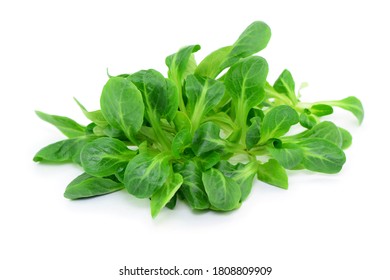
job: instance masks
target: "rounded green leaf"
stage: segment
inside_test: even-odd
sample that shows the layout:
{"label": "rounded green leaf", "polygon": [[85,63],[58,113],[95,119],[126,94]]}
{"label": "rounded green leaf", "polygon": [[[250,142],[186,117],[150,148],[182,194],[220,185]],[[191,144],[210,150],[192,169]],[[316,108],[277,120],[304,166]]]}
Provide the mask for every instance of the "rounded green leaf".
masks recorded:
{"label": "rounded green leaf", "polygon": [[297,102],[297,98],[295,94],[295,82],[290,71],[286,69],[280,74],[280,75],[273,85],[273,87],[276,91],[289,97],[289,98],[294,104]]}
{"label": "rounded green leaf", "polygon": [[273,158],[275,158],[283,167],[288,169],[292,169],[299,165],[302,162],[303,158],[303,152],[299,145],[298,144],[288,143],[281,143],[280,147],[276,147],[272,146],[268,147],[268,150]]}
{"label": "rounded green leaf", "polygon": [[174,119],[173,120],[176,130],[177,131],[179,131],[185,129],[190,129],[191,127],[191,122],[187,115],[187,114],[183,113],[185,112],[178,111],[176,114]]}
{"label": "rounded green leaf", "polygon": [[315,116],[312,115],[307,113],[308,112],[302,112],[300,115],[299,120],[300,124],[304,127],[310,129],[317,124],[317,120]]}
{"label": "rounded green leaf", "polygon": [[170,173],[170,166],[168,162],[168,158],[164,155],[160,154],[156,156],[154,154],[146,153],[141,153],[134,157],[127,165],[124,177],[124,183],[126,188],[129,193],[139,198],[148,198],[152,196],[154,192],[160,188],[164,184],[168,177]]}
{"label": "rounded green leaf", "polygon": [[198,165],[194,162],[192,160],[188,160],[182,164],[175,166],[175,170],[181,174],[183,178],[183,183],[180,189],[180,192],[188,203],[192,209],[202,210],[203,209],[208,209],[210,206],[210,204],[202,182],[202,171]]}
{"label": "rounded green leaf", "polygon": [[271,31],[269,26],[265,23],[261,21],[255,21],[246,28],[235,43],[232,50],[230,55],[232,56],[244,58],[260,51],[266,47],[270,39],[271,35]]}
{"label": "rounded green leaf", "polygon": [[128,78],[116,77],[111,77],[104,87],[103,90],[100,101],[101,111],[104,117],[112,127],[123,130],[126,135],[129,139],[134,139],[134,135],[138,132],[142,125],[144,117],[144,105],[140,91],[137,88]]}
{"label": "rounded green leaf", "polygon": [[271,109],[264,117],[262,124],[261,131],[261,142],[264,143],[271,138],[277,138],[287,133],[292,125],[298,123],[299,117],[297,113],[294,109],[287,105],[281,105]]}
{"label": "rounded green leaf", "polygon": [[209,169],[218,163],[223,155],[224,154],[220,152],[222,151],[214,150],[216,151],[212,151],[205,153],[201,154],[198,158],[197,156],[196,160],[199,164],[200,163],[202,170],[207,170]]}
{"label": "rounded green leaf", "polygon": [[361,124],[364,118],[364,109],[362,104],[360,100],[353,96],[351,96],[341,100],[333,101],[321,102],[331,106],[336,106],[349,111],[358,119],[359,123],[360,124]]}
{"label": "rounded green leaf", "polygon": [[302,162],[303,166],[307,169],[313,171],[331,174],[338,173],[341,169],[346,160],[345,154],[338,146],[331,142],[323,139],[313,138],[315,139],[308,139],[298,143],[303,152],[304,156]]}
{"label": "rounded green leaf", "polygon": [[146,116],[149,120],[154,117],[149,115],[153,114],[157,119],[164,117],[169,120],[173,119],[178,109],[178,96],[175,87],[170,80],[165,79],[163,75],[157,71],[152,69],[147,70],[142,70],[131,75],[129,78],[137,87],[140,92],[142,93],[144,101],[146,113]]}
{"label": "rounded green leaf", "polygon": [[199,127],[196,131],[192,141],[192,149],[197,156],[215,150],[222,148],[225,145],[219,134],[221,129],[215,124],[211,122],[206,122]]}
{"label": "rounded green leaf", "polygon": [[73,138],[60,141],[49,145],[43,148],[37,152],[33,159],[35,162],[58,163],[72,162],[80,164],[80,153],[84,146],[98,138],[94,136],[82,136],[84,137]]}
{"label": "rounded green leaf", "polygon": [[351,146],[352,142],[352,135],[346,130],[340,127],[337,128],[339,129],[341,136],[342,139],[341,148],[344,150]]}
{"label": "rounded green leaf", "polygon": [[272,159],[269,160],[269,161],[263,164],[258,164],[258,169],[257,176],[259,180],[271,185],[285,189],[289,188],[288,187],[288,177],[285,169],[276,160]]}
{"label": "rounded green leaf", "polygon": [[124,188],[123,184],[119,183],[107,178],[101,178],[92,176],[86,173],[83,173],[72,181],[67,187],[64,194],[64,197],[70,199],[77,199],[97,196],[106,194],[114,192],[120,190]]}
{"label": "rounded green leaf", "polygon": [[335,144],[340,147],[341,147],[342,143],[342,137],[341,133],[339,129],[333,122],[327,121],[323,121],[314,126],[312,129],[308,130],[299,137],[304,138],[315,138],[324,139],[329,141]]}
{"label": "rounded green leaf", "polygon": [[329,115],[333,113],[333,108],[331,106],[324,104],[314,104],[310,109],[311,113],[312,113],[317,116],[324,116]]}
{"label": "rounded green leaf", "polygon": [[204,58],[196,69],[196,74],[206,77],[212,78],[216,78],[220,72],[236,63],[241,59],[257,53],[266,47],[271,37],[271,31],[269,27],[266,23],[259,21],[255,21],[246,28],[242,33],[234,44],[230,46],[223,47],[213,52]]}
{"label": "rounded green leaf", "polygon": [[245,164],[239,163],[235,165],[230,164],[228,161],[223,160],[217,165],[217,169],[223,173],[227,177],[231,178],[240,186],[241,196],[240,202],[244,201],[249,195],[252,189],[254,176],[256,175],[257,171],[257,165],[258,165],[257,161],[251,162]]}
{"label": "rounded green leaf", "polygon": [[227,73],[224,82],[225,82],[226,90],[231,96],[237,106],[244,106],[244,110],[239,110],[247,115],[250,109],[260,103],[265,98],[264,87],[268,71],[268,65],[265,59],[261,57],[253,56],[244,59],[232,66]]}
{"label": "rounded green leaf", "polygon": [[96,176],[101,177],[108,176],[116,173],[121,167],[125,166],[130,159],[135,155],[135,152],[128,149],[126,145],[121,141],[116,139],[107,137],[103,137],[85,145],[81,152],[80,156],[81,160],[81,164],[84,169],[86,173]]}
{"label": "rounded green leaf", "polygon": [[177,133],[172,141],[172,145],[171,149],[172,151],[172,155],[177,158],[179,158],[181,153],[183,152],[185,148],[190,147],[192,142],[192,136],[189,129],[183,129]]}
{"label": "rounded green leaf", "polygon": [[240,205],[241,194],[240,187],[232,178],[226,177],[218,169],[211,168],[211,169],[203,173],[202,178],[203,183],[210,202],[213,207],[218,210],[224,211],[228,211],[232,210],[236,208]]}

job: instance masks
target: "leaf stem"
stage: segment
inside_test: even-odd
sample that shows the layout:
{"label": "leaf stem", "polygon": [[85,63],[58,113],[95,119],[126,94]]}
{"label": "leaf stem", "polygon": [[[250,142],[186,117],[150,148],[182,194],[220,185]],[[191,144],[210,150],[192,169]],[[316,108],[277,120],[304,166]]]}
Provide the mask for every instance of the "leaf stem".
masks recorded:
{"label": "leaf stem", "polygon": [[266,84],[264,88],[266,95],[268,99],[270,98],[274,98],[280,100],[282,104],[291,105],[289,106],[294,106],[293,100],[292,102],[288,96],[281,94],[277,92],[268,84]]}
{"label": "leaf stem", "polygon": [[152,126],[157,141],[161,144],[162,148],[162,149],[167,151],[171,149],[170,148],[171,146],[169,141],[161,127],[159,120],[156,118],[155,114],[149,112],[149,120]]}

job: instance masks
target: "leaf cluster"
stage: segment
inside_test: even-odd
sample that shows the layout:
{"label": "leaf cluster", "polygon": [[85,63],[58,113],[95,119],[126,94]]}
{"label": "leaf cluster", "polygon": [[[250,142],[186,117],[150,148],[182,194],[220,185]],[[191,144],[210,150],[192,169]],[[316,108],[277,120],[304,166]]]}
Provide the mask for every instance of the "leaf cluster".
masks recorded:
{"label": "leaf cluster", "polygon": [[[135,197],[150,199],[151,213],[154,218],[165,207],[174,208],[178,198],[184,201],[193,209],[204,210],[228,211],[238,208],[249,195],[255,178],[268,184],[284,189],[288,188],[288,170],[306,169],[312,171],[332,174],[340,171],[346,160],[343,150],[351,146],[352,138],[349,132],[329,121],[321,121],[322,117],[332,114],[334,106],[350,111],[361,124],[364,114],[362,104],[357,98],[352,96],[340,100],[309,103],[301,101],[292,76],[288,70],[284,70],[273,84],[267,82],[268,64],[263,57],[254,55],[266,47],[271,37],[270,28],[264,22],[256,21],[247,27],[234,44],[220,48],[206,56],[198,65],[193,54],[201,49],[199,45],[186,46],[166,58],[168,73],[166,77],[154,69],[144,70],[135,73],[110,76],[102,91],[99,110],[89,111],[76,99],[78,105],[90,123],[86,127],[66,117],[36,112],[41,119],[57,127],[68,139],[57,142],[41,149],[34,157],[35,162],[67,163],[72,162],[81,166],[85,172],[72,181],[66,188],[64,196],[70,199],[86,198],[114,192],[123,189]],[[299,133],[291,133],[292,126]]]}

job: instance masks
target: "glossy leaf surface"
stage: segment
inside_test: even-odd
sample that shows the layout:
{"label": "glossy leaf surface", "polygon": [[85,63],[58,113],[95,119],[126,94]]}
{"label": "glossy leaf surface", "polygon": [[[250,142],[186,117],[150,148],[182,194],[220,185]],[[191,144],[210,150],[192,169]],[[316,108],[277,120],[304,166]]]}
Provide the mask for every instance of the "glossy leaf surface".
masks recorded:
{"label": "glossy leaf surface", "polygon": [[161,188],[167,179],[170,174],[170,168],[167,157],[163,155],[158,155],[158,156],[148,153],[141,153],[134,157],[127,165],[124,177],[124,183],[126,188],[129,193],[139,198],[148,198],[152,196],[154,192]]}
{"label": "glossy leaf surface", "polygon": [[115,192],[124,188],[123,184],[119,183],[107,178],[103,178],[95,177],[86,173],[83,173],[72,181],[67,187],[64,194],[64,197],[70,199],[77,199],[98,196]]}
{"label": "glossy leaf surface", "polygon": [[217,210],[226,211],[232,210],[238,207],[240,203],[241,194],[240,187],[233,179],[224,176],[219,170],[213,168],[203,173],[202,178],[203,183],[210,202],[212,206],[216,208]]}
{"label": "glossy leaf surface", "polygon": [[85,135],[85,127],[79,124],[73,120],[67,117],[60,116],[54,115],[50,115],[39,111],[35,111],[38,116],[38,117],[47,122],[53,125],[57,128],[66,136],[70,138],[80,137]]}
{"label": "glossy leaf surface", "polygon": [[103,89],[100,101],[102,114],[109,124],[113,127],[122,130],[129,139],[133,139],[135,134],[139,131],[142,125],[144,116],[144,105],[140,91],[137,88],[129,79],[120,77],[111,77]]}
{"label": "glossy leaf surface", "polygon": [[179,189],[181,186],[183,182],[183,177],[179,174],[175,173],[171,179],[152,195],[151,200],[151,214],[154,219],[160,212],[166,204],[170,202],[170,201]]}
{"label": "glossy leaf surface", "polygon": [[82,150],[80,155],[81,159],[81,164],[84,169],[88,174],[99,177],[103,177],[115,174],[119,169],[127,165],[128,161],[135,156],[135,152],[128,149],[126,145],[122,141],[112,138],[107,137],[103,137],[93,141],[84,146]]}

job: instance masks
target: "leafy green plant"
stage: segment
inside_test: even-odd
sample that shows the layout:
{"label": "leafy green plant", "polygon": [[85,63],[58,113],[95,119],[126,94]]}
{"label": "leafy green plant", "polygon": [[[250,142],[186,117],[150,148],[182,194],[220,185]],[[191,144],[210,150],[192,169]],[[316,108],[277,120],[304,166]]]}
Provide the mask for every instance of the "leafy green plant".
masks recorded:
{"label": "leafy green plant", "polygon": [[[110,77],[103,89],[100,100],[100,110],[90,112],[76,99],[78,105],[90,123],[86,127],[66,117],[36,112],[41,119],[55,126],[68,138],[43,148],[33,157],[36,162],[61,163],[72,162],[82,166],[85,172],[72,181],[65,190],[65,197],[71,199],[91,197],[110,193],[123,189],[138,198],[150,198],[152,216],[156,217],[164,207],[174,209],[177,199],[185,201],[192,209],[203,210],[229,211],[238,208],[249,195],[255,178],[268,184],[284,189],[288,188],[288,170],[304,169],[330,174],[340,172],[346,160],[343,150],[351,146],[352,138],[349,132],[329,121],[321,121],[323,116],[332,115],[334,106],[350,111],[361,124],[364,116],[362,104],[357,98],[352,96],[340,100],[309,103],[301,101],[292,74],[285,69],[272,85],[267,81],[268,65],[266,59],[253,55],[266,47],[271,35],[270,29],[265,23],[258,21],[251,24],[231,46],[223,47],[213,52],[197,65],[193,54],[201,49],[199,45],[186,46],[165,59],[168,70],[167,78],[157,71],[152,69]],[[290,132],[291,127],[300,132],[294,134]]]}

